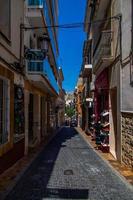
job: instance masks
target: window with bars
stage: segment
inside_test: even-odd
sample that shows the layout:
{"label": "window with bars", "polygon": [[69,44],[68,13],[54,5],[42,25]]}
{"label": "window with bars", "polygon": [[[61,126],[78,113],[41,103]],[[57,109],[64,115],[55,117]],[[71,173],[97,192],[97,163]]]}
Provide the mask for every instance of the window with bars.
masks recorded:
{"label": "window with bars", "polygon": [[8,141],[9,129],[9,84],[8,80],[0,78],[0,144],[3,144],[7,142]]}

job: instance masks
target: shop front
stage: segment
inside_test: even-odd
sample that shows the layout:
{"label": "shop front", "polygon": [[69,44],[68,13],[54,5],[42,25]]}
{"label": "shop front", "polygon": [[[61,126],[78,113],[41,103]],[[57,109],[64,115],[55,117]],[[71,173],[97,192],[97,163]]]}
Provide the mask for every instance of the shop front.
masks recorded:
{"label": "shop front", "polygon": [[108,69],[106,69],[102,71],[97,77],[95,81],[95,86],[94,101],[95,101],[94,106],[94,110],[96,118],[96,121],[100,120],[102,112],[108,111],[109,109],[109,74]]}
{"label": "shop front", "polygon": [[100,130],[99,134],[96,138],[96,144],[98,144],[103,152],[108,152],[110,151],[109,144],[109,135],[110,131],[109,116],[109,73],[108,69],[105,69],[98,75],[95,81],[95,87],[94,100],[94,104],[95,120],[96,124],[99,124]]}
{"label": "shop front", "polygon": [[16,85],[15,77],[17,77],[17,82],[21,82],[21,79],[19,75],[6,68],[2,65],[0,65],[0,174],[10,167],[18,160],[24,155],[24,100],[23,87],[21,87],[19,83],[17,84]]}

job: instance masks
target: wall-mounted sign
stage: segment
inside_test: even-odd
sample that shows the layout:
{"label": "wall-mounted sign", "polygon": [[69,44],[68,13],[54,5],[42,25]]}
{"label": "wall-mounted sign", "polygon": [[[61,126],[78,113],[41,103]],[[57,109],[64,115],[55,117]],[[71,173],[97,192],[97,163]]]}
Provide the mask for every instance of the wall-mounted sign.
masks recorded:
{"label": "wall-mounted sign", "polygon": [[35,49],[25,49],[25,58],[28,60],[35,60],[40,61],[38,60],[43,61],[44,60],[44,56],[45,57],[43,52],[41,51],[43,50]]}
{"label": "wall-mounted sign", "polygon": [[93,98],[86,98],[86,102],[93,102]]}

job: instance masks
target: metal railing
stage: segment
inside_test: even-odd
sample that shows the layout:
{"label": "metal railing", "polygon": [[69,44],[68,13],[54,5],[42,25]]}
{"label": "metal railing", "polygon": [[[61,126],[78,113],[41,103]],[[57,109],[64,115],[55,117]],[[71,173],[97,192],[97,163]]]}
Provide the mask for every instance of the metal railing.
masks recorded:
{"label": "metal railing", "polygon": [[28,0],[28,6],[39,6],[37,7],[43,6],[43,0]]}
{"label": "metal railing", "polygon": [[58,84],[56,80],[51,67],[47,59],[44,60],[27,60],[27,73],[32,74],[40,74],[44,76],[49,82],[50,84],[58,94],[59,90]]}
{"label": "metal railing", "polygon": [[44,69],[45,75],[53,87],[56,91],[58,94],[59,92],[59,87],[57,82],[55,78],[55,74],[54,76],[53,71],[47,59],[45,59],[44,62]]}
{"label": "metal railing", "polygon": [[93,58],[93,65],[94,67],[99,63],[101,59],[108,58],[110,58],[112,55],[111,44],[113,32],[110,30],[105,30],[107,31],[102,31],[101,35],[101,39],[100,40],[97,48]]}
{"label": "metal railing", "polygon": [[39,60],[41,61],[32,60],[28,60],[30,61],[27,61],[28,69],[27,67],[28,70],[27,71],[32,73],[36,73],[39,72],[37,73],[43,74],[43,61]]}

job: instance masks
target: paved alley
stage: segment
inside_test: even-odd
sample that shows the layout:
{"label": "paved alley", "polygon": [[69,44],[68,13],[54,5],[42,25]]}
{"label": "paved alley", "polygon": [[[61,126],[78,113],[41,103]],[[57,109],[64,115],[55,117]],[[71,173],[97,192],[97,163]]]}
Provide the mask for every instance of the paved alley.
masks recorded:
{"label": "paved alley", "polygon": [[70,199],[78,199],[83,200],[87,199],[92,200],[133,200],[133,191],[129,184],[125,182],[123,178],[119,177],[95,152],[84,140],[76,131],[74,128],[64,127],[41,153],[28,169],[16,186],[6,199],[7,200],[39,200]]}

